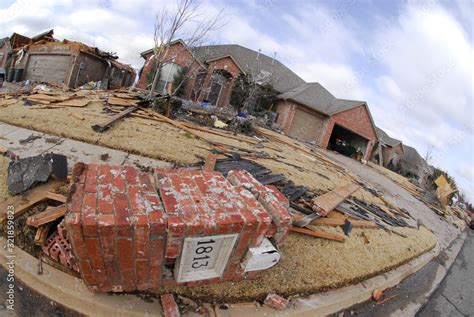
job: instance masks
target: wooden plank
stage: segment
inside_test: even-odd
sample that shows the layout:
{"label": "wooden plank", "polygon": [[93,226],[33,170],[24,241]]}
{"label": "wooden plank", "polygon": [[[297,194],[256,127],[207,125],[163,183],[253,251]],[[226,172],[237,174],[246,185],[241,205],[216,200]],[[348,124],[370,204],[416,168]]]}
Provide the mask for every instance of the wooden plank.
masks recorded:
{"label": "wooden plank", "polygon": [[129,99],[119,98],[113,96],[109,96],[107,100],[107,103],[111,105],[126,107],[133,107],[138,105],[140,101],[140,100],[133,99]]}
{"label": "wooden plank", "polygon": [[[330,218],[320,218],[311,222],[311,225],[315,225],[330,226],[335,227],[344,225],[345,221],[345,219]],[[370,221],[356,220],[350,220],[351,224],[352,223],[353,227],[360,228],[378,228],[378,227],[375,223]]]}
{"label": "wooden plank", "polygon": [[216,164],[217,156],[218,155],[212,154],[214,153],[209,153],[209,154],[207,157],[203,170],[209,172],[215,171],[214,170]]}
{"label": "wooden plank", "polygon": [[92,126],[92,129],[97,132],[103,132],[107,130],[112,124],[121,119],[127,116],[131,113],[139,109],[138,107],[131,107],[127,109],[126,109],[121,112],[118,113],[110,118],[104,122],[96,124]]}
{"label": "wooden plank", "polygon": [[63,195],[55,193],[49,191],[45,193],[45,196],[49,199],[57,201],[64,203],[66,203],[67,199],[67,197]]}
{"label": "wooden plank", "polygon": [[304,234],[316,237],[318,237],[335,241],[341,242],[345,240],[343,236],[331,233],[328,233],[323,231],[306,229],[302,228],[294,227],[293,226],[289,228],[291,232],[295,232]]}
{"label": "wooden plank", "polygon": [[50,106],[57,107],[85,107],[89,104],[90,100],[82,98],[83,99],[76,98],[74,99],[72,99],[57,103],[51,104],[50,105]]}
{"label": "wooden plank", "polygon": [[14,206],[14,211],[13,213],[15,218],[21,215],[26,211],[41,202],[48,199],[46,196],[46,192],[53,190],[58,187],[63,185],[65,181],[56,181],[52,181],[38,186],[33,189],[28,191],[21,196],[15,196],[0,204],[0,224],[3,223],[6,217],[7,210],[11,210],[9,206]]}
{"label": "wooden plank", "polygon": [[38,227],[47,223],[49,223],[65,215],[67,209],[65,205],[61,205],[56,207],[50,208],[40,213],[31,216],[27,218],[26,224],[30,226],[37,227]]}
{"label": "wooden plank", "polygon": [[351,182],[350,184],[343,186],[337,188],[331,191],[317,197],[312,200],[313,206],[313,210],[323,215],[327,215],[331,211],[333,210],[341,203],[352,194],[360,188],[360,186]]}
{"label": "wooden plank", "polygon": [[35,245],[42,246],[45,242],[48,236],[49,230],[51,226],[51,223],[49,223],[39,227],[35,235],[34,241]]}

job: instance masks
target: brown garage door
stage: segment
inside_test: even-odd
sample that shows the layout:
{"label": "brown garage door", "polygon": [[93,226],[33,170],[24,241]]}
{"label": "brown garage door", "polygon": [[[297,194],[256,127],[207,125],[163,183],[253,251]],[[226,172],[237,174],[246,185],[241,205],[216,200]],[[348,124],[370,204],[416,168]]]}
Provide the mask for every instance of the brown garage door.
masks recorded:
{"label": "brown garage door", "polygon": [[36,81],[42,81],[58,83],[65,83],[66,79],[69,74],[71,59],[71,55],[30,55],[26,69],[25,79]]}
{"label": "brown garage door", "polygon": [[321,118],[314,114],[304,111],[300,109],[296,109],[296,110],[289,133],[289,135],[295,138],[306,141],[315,141],[319,133],[320,133],[323,121]]}

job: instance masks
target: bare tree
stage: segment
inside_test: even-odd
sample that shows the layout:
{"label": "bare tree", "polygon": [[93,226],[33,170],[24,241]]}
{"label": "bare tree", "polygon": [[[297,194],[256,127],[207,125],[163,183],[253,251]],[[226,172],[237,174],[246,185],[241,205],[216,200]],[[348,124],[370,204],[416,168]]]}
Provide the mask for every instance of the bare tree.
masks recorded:
{"label": "bare tree", "polygon": [[[222,10],[215,15],[209,18],[205,18],[200,11],[200,4],[194,0],[177,0],[176,7],[172,11],[164,7],[157,13],[155,21],[154,38],[154,65],[156,69],[150,91],[150,97],[152,97],[157,87],[160,75],[160,69],[167,63],[171,62],[174,56],[169,55],[170,44],[179,39],[183,41],[186,47],[190,48],[202,45],[207,39],[208,33],[222,27],[221,21],[222,17]],[[187,71],[183,78],[173,89],[169,94],[174,95],[189,78],[195,76],[191,68],[192,60],[189,65],[185,65]]]}
{"label": "bare tree", "polygon": [[427,148],[425,156],[425,160],[428,165],[431,165],[433,157],[433,145],[431,144],[429,144]]}

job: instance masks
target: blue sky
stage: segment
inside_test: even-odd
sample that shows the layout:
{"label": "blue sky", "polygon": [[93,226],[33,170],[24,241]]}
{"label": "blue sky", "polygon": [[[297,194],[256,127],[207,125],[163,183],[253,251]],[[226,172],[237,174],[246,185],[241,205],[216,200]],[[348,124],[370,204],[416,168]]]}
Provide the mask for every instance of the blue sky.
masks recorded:
{"label": "blue sky", "polygon": [[[234,0],[230,1],[202,0],[203,16],[211,16],[223,8],[226,25],[209,36],[213,43],[236,43],[256,50],[261,49],[264,54],[271,56],[276,52],[278,59],[307,81],[319,82],[339,98],[366,100],[377,124],[392,136],[415,148],[423,155],[430,144],[434,147],[434,165],[442,167],[455,177],[462,189],[474,203],[474,177],[473,42],[473,0],[436,1],[349,0],[320,1]],[[173,1],[125,0],[44,0],[40,1],[26,0],[8,1],[0,0],[0,36],[7,36],[14,31],[31,35],[53,27],[56,37],[82,41],[105,50],[117,52],[122,61],[139,68],[143,64],[138,53],[152,47],[154,16],[159,7],[172,5]]]}

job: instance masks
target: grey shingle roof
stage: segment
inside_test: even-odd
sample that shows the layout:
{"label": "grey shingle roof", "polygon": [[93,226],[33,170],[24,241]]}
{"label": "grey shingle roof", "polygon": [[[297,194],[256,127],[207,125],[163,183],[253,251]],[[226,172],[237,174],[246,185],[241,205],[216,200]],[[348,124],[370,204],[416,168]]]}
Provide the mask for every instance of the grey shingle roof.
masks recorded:
{"label": "grey shingle roof", "polygon": [[[400,142],[402,141],[390,137],[386,132],[381,129],[377,127],[376,128],[377,134],[379,138],[379,140],[388,145],[392,147],[393,147],[403,142]],[[413,149],[413,150],[417,151],[414,149]]]}
{"label": "grey shingle roof", "polygon": [[9,38],[7,37],[3,38],[0,38],[0,48],[3,47],[4,44],[8,41],[9,41]]}
{"label": "grey shingle roof", "polygon": [[245,72],[251,74],[257,80],[264,80],[268,78],[274,89],[281,93],[285,92],[298,86],[306,82],[288,68],[277,60],[276,60],[265,55],[239,45],[211,45],[192,48],[193,53],[199,60],[203,61],[212,60],[220,57],[231,56]]}
{"label": "grey shingle roof", "polygon": [[319,83],[305,83],[289,91],[279,95],[278,97],[282,99],[295,101],[310,108],[326,115],[330,115],[353,108],[365,104],[365,102],[361,101],[339,99],[334,96]]}

